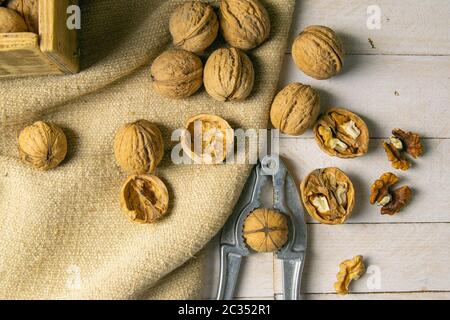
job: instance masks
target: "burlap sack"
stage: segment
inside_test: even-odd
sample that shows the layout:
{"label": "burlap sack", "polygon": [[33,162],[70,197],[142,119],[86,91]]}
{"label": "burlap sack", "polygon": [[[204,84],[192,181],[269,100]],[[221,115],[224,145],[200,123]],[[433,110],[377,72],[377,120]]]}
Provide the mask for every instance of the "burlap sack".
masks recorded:
{"label": "burlap sack", "polygon": [[[24,299],[151,299],[155,298],[174,299],[197,298],[201,287],[201,259],[196,256],[201,249],[220,229],[237,200],[251,166],[245,165],[196,166],[172,164],[169,149],[157,173],[168,185],[171,199],[170,215],[159,223],[152,225],[138,225],[127,220],[120,211],[118,204],[118,191],[126,175],[115,163],[112,145],[115,132],[123,123],[143,118],[156,122],[162,129],[167,149],[171,147],[170,133],[181,126],[187,117],[204,112],[217,114],[225,118],[236,128],[261,128],[267,126],[269,105],[275,93],[295,0],[263,0],[271,15],[273,30],[269,41],[249,53],[256,68],[256,86],[250,98],[242,103],[219,103],[208,96],[204,90],[184,101],[172,101],[156,95],[151,88],[149,69],[152,60],[171,44],[167,26],[169,15],[180,1],[154,0],[91,0],[82,2],[82,29],[80,33],[83,71],[76,75],[59,77],[41,77],[0,80],[0,298]],[[37,120],[51,121],[61,126],[68,137],[69,153],[62,165],[48,172],[38,172],[23,165],[18,159],[17,136],[21,129]],[[216,47],[224,44],[219,40]]]}

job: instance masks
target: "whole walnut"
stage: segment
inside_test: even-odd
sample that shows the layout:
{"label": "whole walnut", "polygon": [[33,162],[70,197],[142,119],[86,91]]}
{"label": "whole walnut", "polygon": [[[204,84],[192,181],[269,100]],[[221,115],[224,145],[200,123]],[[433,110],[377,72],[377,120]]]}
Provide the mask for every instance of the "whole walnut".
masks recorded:
{"label": "whole walnut", "polygon": [[333,30],[327,27],[321,26],[309,26],[295,38],[292,48],[292,55],[295,63],[303,72],[309,76],[319,80],[327,79],[341,72],[345,55],[342,42]]}
{"label": "whole walnut", "polygon": [[255,210],[246,218],[243,228],[243,236],[247,245],[256,252],[271,252],[279,250],[284,246],[288,239],[288,233],[289,235],[287,217],[281,213],[272,209],[259,208]]}
{"label": "whole walnut", "polygon": [[220,6],[220,15],[219,15],[221,31],[225,39],[231,46],[245,50],[253,49],[264,42],[269,37],[271,28],[270,23],[270,18],[267,11],[261,3],[257,0],[222,0]]}
{"label": "whole walnut", "polygon": [[230,100],[239,101],[243,100],[249,96],[253,88],[255,75],[253,65],[248,56],[241,50],[234,48],[223,48],[215,51],[211,54],[206,63],[204,71],[204,82],[205,88],[210,96],[219,101],[228,101]]}
{"label": "whole walnut", "polygon": [[193,52],[201,52],[211,45],[217,37],[219,26],[217,17],[212,7],[208,4],[197,1],[189,1],[177,7],[171,16],[169,26],[174,45],[180,47],[185,50]]}
{"label": "whole walnut", "polygon": [[126,179],[122,186],[119,199],[121,208],[123,212],[131,221],[139,223],[153,223],[165,216],[168,210],[169,198],[168,191],[164,183],[157,177],[153,175],[132,175]]}
{"label": "whole walnut", "polygon": [[139,120],[132,123],[129,123],[120,128],[116,134],[114,144],[114,150],[116,161],[123,169],[132,174],[140,174],[153,172],[162,159],[164,154],[164,145],[162,135],[158,127],[149,121],[145,120]]}
{"label": "whole walnut", "polygon": [[67,152],[67,139],[62,129],[55,125],[46,123],[41,121],[39,121],[23,129],[19,136],[18,145],[19,143],[19,155],[22,161],[40,170],[44,170],[44,171],[57,167],[64,159]]}
{"label": "whole walnut", "polygon": [[203,65],[199,57],[192,53],[181,49],[169,49],[155,59],[151,67],[151,75],[153,82],[153,87],[156,92],[168,98],[179,99],[188,97],[195,93],[202,85],[203,81]]}
{"label": "whole walnut", "polygon": [[0,33],[6,33],[25,32],[27,31],[27,27],[25,22],[23,18],[16,12],[12,10],[2,7],[0,7]]}
{"label": "whole walnut", "polygon": [[320,98],[318,94],[313,88],[308,85],[304,85],[300,83],[292,83],[283,88],[276,96],[272,104],[270,115],[271,121],[274,127],[278,129],[283,133],[291,135],[301,135],[314,124],[320,111]]}
{"label": "whole walnut", "polygon": [[8,0],[7,7],[19,13],[24,19],[27,26],[27,30],[30,32],[37,33],[39,32],[39,0]]}

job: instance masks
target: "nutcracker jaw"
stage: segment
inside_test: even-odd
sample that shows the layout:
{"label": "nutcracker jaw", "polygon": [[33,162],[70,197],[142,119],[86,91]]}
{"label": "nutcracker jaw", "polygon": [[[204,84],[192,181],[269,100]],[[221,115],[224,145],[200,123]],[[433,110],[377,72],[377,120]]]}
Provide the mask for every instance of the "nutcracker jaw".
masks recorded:
{"label": "nutcracker jaw", "polygon": [[251,252],[245,245],[242,232],[245,219],[253,211],[261,206],[261,191],[264,185],[272,180],[273,190],[273,208],[288,217],[289,235],[287,244],[276,253],[278,259],[282,260],[283,272],[283,291],[285,300],[295,300],[299,298],[300,279],[304,263],[307,241],[307,233],[304,212],[300,203],[298,191],[292,178],[278,155],[271,155],[265,157],[256,165],[246,183],[235,209],[222,230],[220,248],[221,259],[220,268],[220,277],[217,300],[228,300],[233,299],[242,257],[248,256]]}

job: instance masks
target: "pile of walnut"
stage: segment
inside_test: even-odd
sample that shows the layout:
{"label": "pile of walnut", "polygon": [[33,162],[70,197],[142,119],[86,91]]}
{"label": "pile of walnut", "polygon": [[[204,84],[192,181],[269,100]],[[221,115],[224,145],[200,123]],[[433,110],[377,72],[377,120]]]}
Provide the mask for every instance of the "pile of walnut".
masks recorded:
{"label": "pile of walnut", "polygon": [[[245,99],[250,95],[254,85],[255,74],[252,61],[244,51],[252,49],[262,44],[270,36],[270,20],[268,12],[258,0],[222,0],[220,4],[218,17],[212,6],[200,1],[188,1],[178,6],[173,12],[169,22],[169,29],[173,39],[174,48],[167,50],[155,59],[151,68],[151,74],[153,89],[159,94],[167,98],[178,99],[186,98],[197,92],[203,83],[208,94],[217,101],[240,101]],[[231,47],[218,49],[209,56],[204,67],[201,59],[196,55],[202,53],[213,44],[219,33],[220,28],[223,37]]]}
{"label": "pile of walnut", "polygon": [[4,7],[0,7],[0,33],[10,33],[29,32],[38,33],[39,29],[39,5],[38,7],[39,0],[0,0],[0,4]]}

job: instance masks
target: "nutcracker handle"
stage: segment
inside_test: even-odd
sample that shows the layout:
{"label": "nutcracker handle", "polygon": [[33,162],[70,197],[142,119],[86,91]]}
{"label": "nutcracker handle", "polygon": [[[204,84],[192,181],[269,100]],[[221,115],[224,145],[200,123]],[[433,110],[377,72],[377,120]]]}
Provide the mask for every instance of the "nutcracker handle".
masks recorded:
{"label": "nutcracker handle", "polygon": [[242,258],[242,255],[235,252],[233,252],[233,247],[225,245],[221,247],[220,279],[217,296],[217,300],[231,300],[234,298],[234,294],[239,274],[240,267]]}

